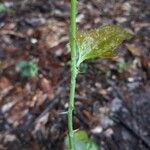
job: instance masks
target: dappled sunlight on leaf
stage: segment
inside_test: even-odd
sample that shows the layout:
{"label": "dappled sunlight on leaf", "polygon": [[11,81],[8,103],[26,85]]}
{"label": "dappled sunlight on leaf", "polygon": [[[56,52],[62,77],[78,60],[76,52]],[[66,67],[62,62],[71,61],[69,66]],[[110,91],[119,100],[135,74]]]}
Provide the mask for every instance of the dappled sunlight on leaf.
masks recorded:
{"label": "dappled sunlight on leaf", "polygon": [[80,56],[77,63],[79,64],[85,60],[94,58],[99,57],[113,57],[117,55],[117,53],[114,49],[125,40],[128,39],[132,38],[132,34],[125,30],[121,27],[116,25],[108,25],[97,29],[93,29],[89,31],[83,32],[77,32],[77,44]]}

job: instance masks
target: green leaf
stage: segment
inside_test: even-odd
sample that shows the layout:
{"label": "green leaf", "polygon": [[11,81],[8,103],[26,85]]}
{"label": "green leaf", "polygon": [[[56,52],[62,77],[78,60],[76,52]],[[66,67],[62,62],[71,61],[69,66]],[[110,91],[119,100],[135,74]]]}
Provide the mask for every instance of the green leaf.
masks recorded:
{"label": "green leaf", "polygon": [[2,3],[0,3],[0,13],[3,13],[7,11],[7,7]]}
{"label": "green leaf", "polygon": [[[75,131],[74,136],[75,150],[99,150],[98,146],[97,145],[93,140],[89,138],[87,132],[83,130],[77,130],[79,131]],[[65,142],[66,146],[69,147],[69,140],[67,135]]]}
{"label": "green leaf", "polygon": [[122,73],[123,71],[127,69],[127,68],[130,64],[129,60],[128,62],[120,62],[117,64],[117,68],[118,72]]}
{"label": "green leaf", "polygon": [[130,39],[132,36],[132,34],[125,30],[121,27],[116,25],[108,25],[97,29],[93,29],[89,31],[83,32],[77,32],[77,44],[79,53],[79,57],[77,62],[77,66],[79,66],[81,62],[82,62],[85,60],[94,58],[99,57],[105,58],[106,57],[113,57],[117,55],[117,54],[114,50],[115,48],[125,40]]}
{"label": "green leaf", "polygon": [[20,71],[22,77],[33,77],[37,75],[38,73],[38,68],[37,64],[36,64],[31,61],[25,61],[23,60],[19,62],[16,64],[16,69]]}
{"label": "green leaf", "polygon": [[86,63],[81,63],[79,67],[79,72],[82,73],[87,73],[88,68],[88,64]]}
{"label": "green leaf", "polygon": [[75,140],[88,140],[88,136],[87,132],[86,132],[83,130],[78,130],[74,132],[74,136]]}

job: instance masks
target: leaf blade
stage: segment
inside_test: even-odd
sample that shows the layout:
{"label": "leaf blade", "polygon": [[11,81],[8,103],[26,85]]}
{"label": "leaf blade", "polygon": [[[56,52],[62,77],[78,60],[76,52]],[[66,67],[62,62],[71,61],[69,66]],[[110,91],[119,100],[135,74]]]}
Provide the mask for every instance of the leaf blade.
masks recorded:
{"label": "leaf blade", "polygon": [[[78,130],[74,132],[74,145],[76,150],[98,150],[100,149],[96,143],[90,138],[89,137],[86,131],[82,130]],[[65,143],[67,147],[68,150],[69,144],[69,139],[68,135],[65,139]]]}
{"label": "leaf blade", "polygon": [[98,57],[103,57],[101,58],[109,57],[113,57],[117,55],[117,53],[113,50],[120,44],[125,40],[127,40],[131,38],[132,36],[132,34],[125,30],[121,27],[117,25],[107,25],[97,29],[93,29],[89,31],[83,32],[77,32],[77,43],[79,50],[80,54],[80,58],[78,64],[79,64],[85,60]]}

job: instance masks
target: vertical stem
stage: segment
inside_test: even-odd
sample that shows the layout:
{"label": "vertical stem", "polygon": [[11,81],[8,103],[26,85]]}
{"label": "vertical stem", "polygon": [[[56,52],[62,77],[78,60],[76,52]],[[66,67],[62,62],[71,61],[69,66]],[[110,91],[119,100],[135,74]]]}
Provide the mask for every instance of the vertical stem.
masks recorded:
{"label": "vertical stem", "polygon": [[73,134],[74,136],[73,125],[73,118],[74,102],[75,91],[76,79],[77,74],[76,61],[76,10],[77,0],[71,0],[70,17],[70,35],[69,39],[70,39],[71,57],[71,75],[70,90],[70,94],[68,104],[68,122],[69,138],[69,150],[73,150],[75,149],[74,146],[74,141]]}

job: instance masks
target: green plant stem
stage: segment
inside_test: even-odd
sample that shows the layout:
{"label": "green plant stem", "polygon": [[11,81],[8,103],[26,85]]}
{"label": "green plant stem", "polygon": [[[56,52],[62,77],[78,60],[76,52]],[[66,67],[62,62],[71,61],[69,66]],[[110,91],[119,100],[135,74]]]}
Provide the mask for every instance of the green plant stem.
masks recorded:
{"label": "green plant stem", "polygon": [[73,150],[75,149],[74,146],[74,139],[73,135],[74,137],[73,124],[73,118],[74,102],[75,92],[76,78],[77,74],[76,61],[76,11],[77,0],[71,0],[70,15],[70,38],[69,36],[70,41],[71,55],[71,75],[70,90],[70,94],[68,104],[68,122],[69,138],[69,150]]}

